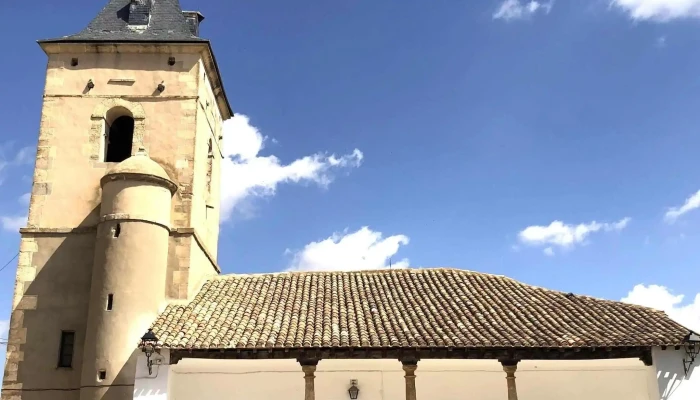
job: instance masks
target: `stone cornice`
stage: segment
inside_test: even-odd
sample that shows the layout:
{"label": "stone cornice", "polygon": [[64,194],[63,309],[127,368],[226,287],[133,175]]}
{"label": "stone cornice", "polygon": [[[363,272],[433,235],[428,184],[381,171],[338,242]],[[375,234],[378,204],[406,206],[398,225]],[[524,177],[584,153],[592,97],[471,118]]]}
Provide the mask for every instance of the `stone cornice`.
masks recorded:
{"label": "stone cornice", "polygon": [[149,182],[168,188],[173,195],[177,190],[177,185],[170,180],[159,177],[154,175],[129,172],[122,172],[120,173],[109,173],[101,178],[100,183],[102,187],[108,182],[121,180],[138,181]]}
{"label": "stone cornice", "polygon": [[186,54],[200,54],[223,120],[233,117],[233,113],[224,89],[221,75],[210,42],[206,41],[196,42],[124,42],[119,43],[92,41],[76,41],[74,42],[38,42],[41,47],[47,55],[73,53],[82,53],[161,54],[167,55]]}
{"label": "stone cornice", "polygon": [[[59,236],[73,234],[77,234],[96,233],[97,229],[97,225],[90,226],[78,227],[70,228],[66,227],[54,228],[31,227],[20,228],[20,234],[24,236]],[[200,236],[194,227],[190,227],[186,228],[170,228],[170,236],[193,236],[198,246],[206,256],[217,273],[221,273],[221,269],[220,267]],[[152,223],[152,221],[143,221]]]}

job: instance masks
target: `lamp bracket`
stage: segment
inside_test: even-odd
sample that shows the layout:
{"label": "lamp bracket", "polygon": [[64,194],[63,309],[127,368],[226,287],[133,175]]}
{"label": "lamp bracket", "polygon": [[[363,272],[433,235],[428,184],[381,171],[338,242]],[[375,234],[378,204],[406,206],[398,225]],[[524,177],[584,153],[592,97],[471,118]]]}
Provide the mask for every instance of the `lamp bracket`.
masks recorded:
{"label": "lamp bracket", "polygon": [[696,359],[700,353],[700,335],[692,333],[687,337],[684,348],[683,365],[686,378],[689,374],[692,366],[695,363]]}

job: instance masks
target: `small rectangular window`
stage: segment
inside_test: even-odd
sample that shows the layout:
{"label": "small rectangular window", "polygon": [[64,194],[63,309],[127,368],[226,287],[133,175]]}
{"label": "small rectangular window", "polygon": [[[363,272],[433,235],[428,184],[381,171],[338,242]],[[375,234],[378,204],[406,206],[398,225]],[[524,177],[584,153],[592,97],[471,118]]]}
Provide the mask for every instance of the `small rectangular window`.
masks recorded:
{"label": "small rectangular window", "polygon": [[98,381],[102,381],[106,379],[106,370],[99,370],[98,373]]}
{"label": "small rectangular window", "polygon": [[74,350],[75,332],[71,331],[61,331],[61,337],[59,353],[58,367],[63,368],[68,368],[72,367],[72,362]]}
{"label": "small rectangular window", "polygon": [[113,294],[108,294],[106,309],[107,311],[111,311],[113,308]]}
{"label": "small rectangular window", "polygon": [[112,229],[112,234],[113,238],[117,238],[120,236],[121,230],[121,226],[118,222]]}

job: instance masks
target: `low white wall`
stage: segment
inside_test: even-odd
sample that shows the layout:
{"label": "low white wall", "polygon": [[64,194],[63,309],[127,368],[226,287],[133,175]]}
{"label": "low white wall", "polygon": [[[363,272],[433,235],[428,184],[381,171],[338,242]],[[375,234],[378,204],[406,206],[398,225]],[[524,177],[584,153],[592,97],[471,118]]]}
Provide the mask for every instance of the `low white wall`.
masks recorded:
{"label": "low white wall", "polygon": [[[516,379],[520,400],[700,400],[700,372],[693,371],[689,377],[684,376],[682,362],[683,351],[654,349],[654,366],[646,367],[638,359],[578,361],[524,361],[519,364]],[[303,398],[304,382],[300,365],[293,360],[208,360],[186,359],[175,365],[153,366],[153,376],[147,376],[144,357],[139,364],[134,398],[141,400],[271,400]],[[469,398],[483,400],[503,400],[507,398],[505,374],[498,362],[489,360],[424,360],[419,362],[416,374],[417,395],[419,400],[448,400]],[[357,379],[360,390],[359,400],[399,400],[405,397],[403,373],[400,362],[392,360],[322,360],[318,365],[315,381],[317,400],[348,400],[347,390],[351,379]]]}
{"label": "low white wall", "polygon": [[[304,387],[303,374],[298,364],[292,360],[246,361],[184,360],[172,368],[171,400],[219,399],[224,400],[253,399],[257,400],[302,399]],[[648,372],[639,360],[620,360],[616,361],[552,362],[521,362],[516,375],[520,399],[555,400],[568,399],[649,400]],[[505,374],[497,361],[441,360],[424,360],[419,363],[416,373],[417,395],[419,399],[441,400],[470,398],[484,400],[504,400],[507,395]],[[391,360],[323,360],[318,365],[315,383],[317,400],[348,400],[347,390],[351,379],[357,379],[360,390],[359,400],[395,400],[405,398],[403,371],[399,362]]]}
{"label": "low white wall", "polygon": [[[165,400],[172,399],[174,396],[168,396],[169,386],[171,381],[169,371],[173,367],[169,365],[169,355],[166,350],[160,354],[154,354],[152,358],[155,362],[152,368],[151,375],[148,374],[146,363],[146,358],[143,354],[139,357],[137,366],[134,393],[134,399],[143,400]],[[161,365],[156,364],[158,359]]]}
{"label": "low white wall", "polygon": [[[655,370],[655,376],[658,383],[659,400],[700,400],[700,368],[694,364],[686,377],[682,362],[684,350],[663,350],[656,348],[653,351],[653,355]],[[700,358],[698,358],[695,364],[700,363]]]}

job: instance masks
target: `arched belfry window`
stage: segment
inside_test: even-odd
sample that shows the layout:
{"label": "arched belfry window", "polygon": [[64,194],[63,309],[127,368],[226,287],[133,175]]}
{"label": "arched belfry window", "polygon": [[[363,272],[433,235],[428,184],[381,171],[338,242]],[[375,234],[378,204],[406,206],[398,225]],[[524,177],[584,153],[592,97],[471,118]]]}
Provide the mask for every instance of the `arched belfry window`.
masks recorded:
{"label": "arched belfry window", "polygon": [[125,109],[117,108],[108,112],[105,118],[105,149],[104,153],[106,162],[120,162],[125,160],[131,156],[135,124],[132,115]]}

